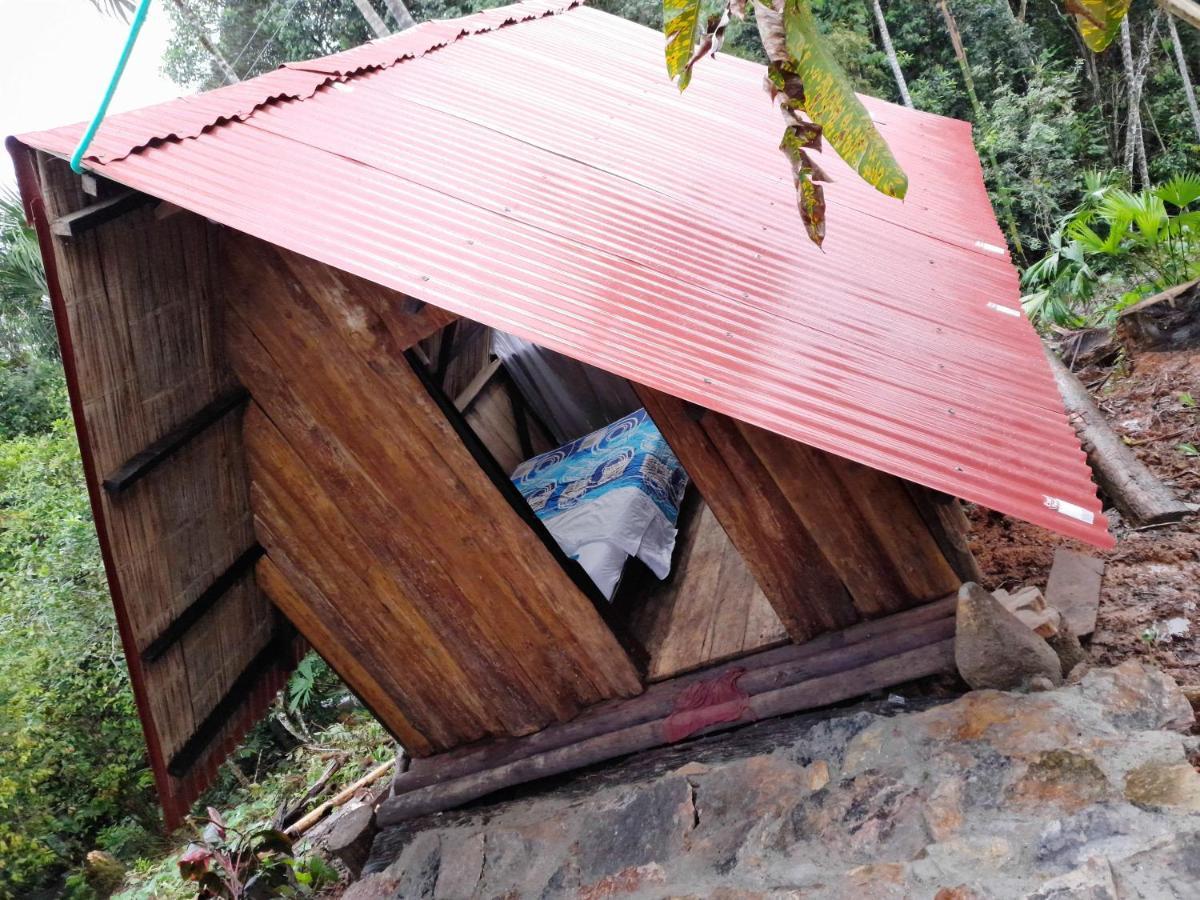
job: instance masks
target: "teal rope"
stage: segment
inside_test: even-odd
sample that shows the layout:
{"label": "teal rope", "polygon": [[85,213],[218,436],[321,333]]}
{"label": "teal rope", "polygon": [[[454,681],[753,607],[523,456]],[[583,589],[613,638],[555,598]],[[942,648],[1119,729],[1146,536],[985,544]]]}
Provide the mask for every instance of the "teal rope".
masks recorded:
{"label": "teal rope", "polygon": [[77,173],[83,173],[82,159],[107,113],[108,108],[114,95],[147,14],[151,0],[142,0],[132,21],[129,33],[117,64],[100,105],[74,152],[70,162],[71,169]]}

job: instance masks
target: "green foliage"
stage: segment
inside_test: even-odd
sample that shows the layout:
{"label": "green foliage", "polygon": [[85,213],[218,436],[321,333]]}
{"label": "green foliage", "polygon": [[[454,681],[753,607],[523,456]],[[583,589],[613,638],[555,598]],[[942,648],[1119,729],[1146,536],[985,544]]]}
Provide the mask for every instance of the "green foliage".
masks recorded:
{"label": "green foliage", "polygon": [[693,57],[693,50],[700,38],[700,26],[702,18],[702,0],[663,0],[663,29],[666,39],[665,52],[668,76],[677,82],[681,90],[686,88],[691,76],[691,61]]}
{"label": "green foliage", "polygon": [[19,436],[46,433],[52,429],[55,422],[69,416],[65,383],[60,365],[56,361],[34,358],[21,361],[0,362],[0,442]]}
{"label": "green foliage", "polygon": [[1022,246],[1029,252],[1043,249],[1058,220],[1071,208],[1078,194],[1079,161],[1100,158],[1104,147],[1095,139],[1098,124],[1093,111],[1079,111],[1076,97],[1079,90],[1080,64],[1066,68],[1044,58],[1031,66],[1025,85],[1019,90],[1007,83],[999,85],[993,93],[983,125],[978,131],[977,143],[989,165],[986,177],[993,194],[1005,191],[1018,225]]}
{"label": "green foliage", "polygon": [[889,196],[903,199],[907,190],[908,180],[861,102],[854,93],[851,83],[827,45],[806,0],[787,0],[784,13],[786,45],[803,85],[803,98],[800,107],[821,130],[822,135],[848,164],[871,185]]}
{"label": "green foliage", "polygon": [[[327,784],[323,797],[314,798],[313,805],[346,787],[395,753],[395,745],[374,718],[360,708],[330,717],[330,721],[312,735],[312,745],[299,746],[253,774],[252,781],[234,780],[231,786],[210,791],[202,802],[221,809],[227,832],[233,828],[242,836],[279,827],[278,811],[306,792],[335,759],[344,761]],[[182,900],[196,896],[195,889],[179,877],[179,862],[193,843],[204,843],[202,815],[191,821],[182,847],[159,860],[145,860],[136,865],[121,896],[125,900]],[[300,896],[330,882],[334,873],[301,843],[295,850],[296,858],[291,866]],[[313,703],[328,708],[330,700],[344,692],[343,688],[325,696],[315,693]],[[257,728],[251,737],[250,744],[267,741],[268,728]]]}
{"label": "green foliage", "polygon": [[[193,21],[199,22],[208,38],[231,63],[240,79],[262,74],[288,61],[307,59],[352,48],[374,37],[354,4],[348,1],[331,3],[320,0],[289,0],[280,3],[269,0],[188,0]],[[197,40],[196,26],[172,4],[167,4],[176,27],[163,59],[163,68],[168,77],[182,85],[206,89],[225,85],[225,76]],[[506,4],[510,0],[427,0],[415,2],[405,4],[417,22],[438,18],[451,18]],[[382,3],[375,1],[374,8],[389,25],[395,27]]]}
{"label": "green foliage", "polygon": [[[809,238],[820,246],[825,236],[825,199],[820,182],[829,180],[810,153],[819,150],[826,139],[846,162],[867,182],[889,196],[903,198],[907,190],[907,179],[855,92],[854,85],[839,62],[826,30],[814,15],[810,0],[784,0],[781,8],[758,5],[756,14],[764,49],[769,51],[768,81],[774,93],[780,94],[787,124],[780,147],[790,163],[800,215]],[[667,75],[676,80],[681,90],[689,83],[694,62],[723,46],[728,21],[746,19],[747,0],[727,0],[723,10],[709,16],[704,27],[702,0],[663,0],[663,29],[666,36]]]}
{"label": "green foliage", "polygon": [[57,346],[45,278],[35,232],[25,224],[21,202],[11,190],[4,190],[0,195],[0,364],[29,358],[50,358],[57,355]]}
{"label": "green foliage", "polygon": [[1109,46],[1117,34],[1130,6],[1130,0],[1067,0],[1066,7],[1075,17],[1081,35],[1088,48],[1094,52],[1101,52]]}
{"label": "green foliage", "polygon": [[299,885],[293,874],[294,856],[292,839],[278,828],[264,827],[243,830],[227,825],[217,810],[210,807],[202,820],[203,830],[199,839],[191,843],[178,862],[180,877],[199,886],[199,899],[241,900],[251,897],[282,897],[298,895]]}
{"label": "green foliage", "polygon": [[1050,239],[1050,250],[1043,259],[1026,269],[1022,284],[1031,290],[1022,300],[1032,320],[1075,326],[1090,321],[1109,321],[1122,309],[1151,294],[1200,276],[1200,174],[1178,176],[1155,188],[1133,193],[1113,176],[1090,172],[1086,177],[1087,189],[1082,204],[1062,219]]}
{"label": "green foliage", "polygon": [[319,716],[323,707],[327,707],[345,695],[345,687],[333,671],[321,657],[314,653],[310,653],[302,659],[289,681],[287,690],[288,700],[287,704],[289,713],[296,715],[317,713]]}
{"label": "green foliage", "polygon": [[87,851],[97,847],[120,853],[143,853],[153,846],[158,816],[141,733],[116,632],[90,516],[74,434],[63,420],[44,433],[0,441],[0,759],[0,896],[23,895],[52,881],[63,869],[78,863]]}

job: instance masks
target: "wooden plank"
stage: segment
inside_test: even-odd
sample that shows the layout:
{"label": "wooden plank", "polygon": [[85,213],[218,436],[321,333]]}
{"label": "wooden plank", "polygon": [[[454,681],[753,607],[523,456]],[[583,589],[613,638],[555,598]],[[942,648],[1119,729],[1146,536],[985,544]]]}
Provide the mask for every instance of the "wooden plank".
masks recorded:
{"label": "wooden plank", "polygon": [[[360,608],[374,626],[375,636],[364,635],[360,644],[391,656],[378,658],[379,677],[395,693],[403,690],[399,670],[414,649],[404,638],[413,636],[435,656],[429,660],[419,651],[415,657],[417,676],[441,679],[446,697],[442,720],[443,737],[428,724],[424,737],[437,746],[461,736],[533,730],[544,723],[528,714],[530,701],[520,685],[506,684],[504,658],[477,616],[457,602],[458,588],[437,560],[426,535],[401,527],[410,510],[392,501],[387,489],[358,465],[354,456],[308,414],[308,409],[294,398],[266,350],[246,328],[228,334],[232,354],[258,403],[271,410],[270,417],[251,408],[246,430],[252,479],[271,501],[290,503],[277,513],[256,496],[255,509],[273,533],[281,536],[299,531],[284,549],[303,573],[345,608]],[[352,642],[355,622],[348,617],[337,617],[344,642]],[[454,700],[457,696],[474,710],[474,717],[465,717]],[[375,620],[372,601],[376,596],[385,604]],[[260,527],[260,538],[273,554],[278,549],[266,541]],[[394,635],[402,635],[396,651],[390,645]],[[362,574],[363,585],[350,577],[356,571]]]}
{"label": "wooden plank", "polygon": [[74,238],[148,204],[157,202],[155,197],[133,191],[127,191],[118,195],[102,200],[56,218],[52,223],[51,230],[55,235],[66,238]]}
{"label": "wooden plank", "polygon": [[646,676],[653,682],[787,642],[787,632],[718,521],[695,491],[690,491],[681,512],[673,571],[666,582],[652,581],[632,612],[631,632],[642,641],[649,659]]}
{"label": "wooden plank", "polygon": [[153,663],[162,657],[202,617],[224,596],[231,587],[249,573],[263,552],[261,545],[255,544],[242,553],[239,557],[143,650],[141,655],[144,662]]}
{"label": "wooden plank", "polygon": [[877,554],[881,570],[890,572],[900,583],[899,594],[875,608],[879,611],[898,611],[957,591],[962,582],[955,573],[914,503],[903,480],[874,468],[806,447],[807,451],[824,455],[853,500],[853,508],[866,524],[871,540],[871,552]]}
{"label": "wooden plank", "polygon": [[803,642],[818,634],[851,624],[860,617],[839,577],[784,494],[731,418],[708,412],[698,420],[680,399],[637,385],[639,397],[730,538],[795,642]]}
{"label": "wooden plank", "polygon": [[713,412],[690,413],[683,402],[642,387],[638,390],[648,410],[690,474],[794,640],[803,641],[819,633],[921,604],[956,590],[960,582],[901,480]]}
{"label": "wooden plank", "polygon": [[220,395],[190,416],[184,419],[167,433],[133,456],[103,479],[104,489],[111,494],[119,494],[143,478],[202,432],[232,411],[241,407],[250,396],[240,385]]}
{"label": "wooden plank", "polygon": [[918,511],[950,565],[961,581],[983,583],[983,574],[969,544],[969,522],[959,500],[942,492],[911,482],[904,482]]}
{"label": "wooden plank", "polygon": [[[394,786],[395,793],[378,807],[378,822],[384,827],[477,800],[501,789],[555,775],[661,745],[667,742],[664,732],[666,715],[639,722],[623,724],[570,743],[516,758],[461,777],[407,790],[406,776],[399,777]],[[715,723],[697,730],[695,737],[748,724],[765,718],[817,708],[846,700],[859,694],[954,669],[952,638],[881,658],[835,674],[810,678],[749,695],[742,715],[735,720]]]}
{"label": "wooden plank", "polygon": [[466,414],[482,391],[500,370],[503,364],[501,360],[495,359],[486,365],[455,398],[454,403],[459,412]]}
{"label": "wooden plank", "polygon": [[738,685],[751,693],[775,689],[799,681],[836,674],[877,659],[923,647],[953,635],[956,595],[891,616],[827,634],[800,645],[789,645],[757,653],[730,664],[694,672],[654,684],[638,697],[602,703],[571,722],[551,727],[528,737],[492,740],[425,759],[414,760],[410,770],[397,780],[396,792],[415,790],[501,766],[522,758],[573,744],[597,735],[668,716],[683,693],[694,684],[710,679],[731,667],[747,670]]}
{"label": "wooden plank", "polygon": [[367,668],[367,657],[357,651],[359,647],[349,646],[331,630],[329,615],[333,604],[318,589],[280,553],[275,559],[268,557],[261,559],[257,565],[257,576],[262,589],[296,628],[315,647],[326,647],[326,661],[343,679],[375,717],[388,728],[408,752],[424,756],[434,749],[420,732],[410,723],[406,714],[396,703],[391,693],[383,690],[378,679]]}
{"label": "wooden plank", "polygon": [[[335,659],[350,655],[365,667],[361,673],[337,671],[363,697],[383,692],[390,698],[389,705],[374,703],[383,714],[394,707],[401,715],[380,718],[403,742],[410,731],[420,732],[422,744],[441,749],[503,730],[503,722],[489,693],[475,688],[451,651],[404,597],[404,582],[395,579],[389,566],[379,564],[361,535],[362,521],[346,518],[324,486],[304,470],[294,452],[265,418],[248,433],[254,482],[252,490],[258,534],[279,568],[295,582],[295,591],[309,603],[310,615],[322,619],[324,628],[340,637],[340,646],[332,646],[327,636],[310,636],[313,627],[301,628],[315,648]],[[396,658],[406,661],[403,669],[395,664]],[[421,745],[413,744],[413,754],[421,752]]]}
{"label": "wooden plank", "polygon": [[1101,588],[1105,565],[1103,560],[1059,546],[1055,551],[1045,594],[1045,601],[1061,613],[1070,631],[1080,637],[1092,634],[1095,630]]}
{"label": "wooden plank", "polygon": [[[532,530],[520,525],[518,515],[477,465],[449,422],[423,388],[402,351],[413,335],[383,290],[317,290],[312,261],[278,250],[272,252],[291,271],[299,265],[304,278],[292,283],[287,302],[296,322],[306,321],[308,329],[298,334],[301,355],[312,352],[312,338],[328,323],[328,338],[297,374],[305,378],[319,370],[325,372],[311,401],[328,404],[331,384],[355,369],[361,374],[343,383],[348,389],[337,404],[326,405],[326,426],[370,448],[361,462],[385,483],[411,471],[407,492],[390,488],[398,510],[409,506],[412,527],[405,536],[406,544],[428,543],[426,560],[457,554],[457,560],[444,564],[451,577],[477,595],[477,619],[500,640],[525,676],[531,693],[544,699],[560,718],[598,697],[634,694],[642,689],[634,668],[621,654],[612,635]],[[241,254],[230,254],[250,265],[244,273],[265,276],[274,269],[255,268],[252,259],[268,245],[243,238]],[[269,283],[257,298],[266,301],[268,316],[260,330],[276,331]],[[348,428],[346,419],[358,407],[371,411],[359,429]],[[413,491],[440,487],[452,492],[423,502]],[[445,541],[451,515],[457,515],[458,544]],[[541,643],[531,643],[524,630],[545,636]],[[374,378],[379,393],[362,386]],[[380,427],[391,420],[396,428]],[[335,355],[341,364],[329,364]]]}

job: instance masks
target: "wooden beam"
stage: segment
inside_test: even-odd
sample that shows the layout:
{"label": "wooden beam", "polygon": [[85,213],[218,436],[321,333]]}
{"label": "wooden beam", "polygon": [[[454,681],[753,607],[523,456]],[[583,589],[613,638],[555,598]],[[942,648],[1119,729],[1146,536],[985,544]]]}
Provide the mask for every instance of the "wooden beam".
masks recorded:
{"label": "wooden beam", "polygon": [[738,715],[706,716],[688,738],[725,730],[767,718],[825,706],[917,678],[953,671],[953,598],[945,598],[924,614],[937,616],[904,629],[891,628],[843,647],[807,653],[803,647],[782,648],[654,686],[638,698],[603,705],[570,722],[524,738],[496,742],[415,762],[409,772],[395,778],[392,797],[380,804],[378,822],[385,827],[422,815],[445,810],[506,788],[670,743],[668,720],[681,709],[680,699],[693,685],[724,680],[736,685]]}
{"label": "wooden beam", "polygon": [[837,632],[828,633],[803,644],[791,644],[745,656],[738,660],[657,682],[636,698],[601,703],[570,722],[552,726],[530,736],[486,741],[423,759],[414,759],[409,771],[397,779],[394,794],[435,785],[633,725],[669,716],[681,695],[692,686],[712,679],[713,674],[737,667],[747,670],[739,684],[750,693],[772,689],[802,680],[833,674],[891,653],[905,652],[952,633],[957,601],[956,595],[879,620],[858,624]]}
{"label": "wooden beam", "polygon": [[640,399],[741,555],[794,641],[803,642],[823,632],[850,625],[859,618],[845,587],[766,468],[740,436],[732,419],[712,412],[698,417],[694,408],[669,395],[636,386]]}
{"label": "wooden beam", "polygon": [[453,320],[442,330],[438,348],[436,371],[433,376],[434,381],[441,389],[445,389],[447,375],[457,349],[456,342],[459,320]]}
{"label": "wooden beam", "polygon": [[494,359],[475,376],[454,400],[454,405],[459,412],[465,415],[470,409],[474,402],[482,391],[502,367],[503,363],[501,359]]}
{"label": "wooden beam", "polygon": [[263,546],[256,544],[247,549],[220,575],[155,638],[141,652],[142,663],[151,664],[158,660],[188,632],[193,625],[248,573],[264,552]]}
{"label": "wooden beam", "polygon": [[292,654],[290,647],[294,637],[294,629],[282,618],[277,624],[275,634],[254,657],[185,743],[171,758],[167,765],[167,773],[177,778],[185,777],[227,725],[229,720],[265,678],[274,670],[287,667]]}
{"label": "wooden beam", "polygon": [[220,420],[228,413],[240,407],[250,397],[244,388],[239,387],[219,396],[132,457],[103,479],[103,486],[110,495],[119,494],[143,478],[163,462],[210,426]]}
{"label": "wooden beam", "polygon": [[614,616],[612,606],[601,593],[579,562],[568,557],[509,477],[450,400],[413,351],[409,350],[404,355],[431,398],[445,417],[475,462],[518,516],[533,532],[549,553],[563,569],[575,585],[590,601],[605,622],[618,638],[627,652],[636,654],[641,650],[625,631],[623,624]]}
{"label": "wooden beam", "polygon": [[956,575],[964,582],[971,581],[982,584],[985,578],[970,548],[968,539],[969,523],[958,499],[942,492],[911,482],[904,482],[918,511]]}
{"label": "wooden beam", "polygon": [[135,191],[128,191],[119,195],[102,200],[71,213],[61,216],[52,223],[51,229],[54,234],[65,238],[74,238],[140,207],[158,201],[154,197]]}
{"label": "wooden beam", "polygon": [[[401,316],[394,311],[404,297],[246,236],[226,234],[226,352],[263,414],[248,413],[244,426],[256,528],[271,558],[294,586],[297,603],[338,613],[321,616],[324,632],[307,627],[328,659],[357,657],[360,646],[370,654],[357,676],[360,694],[372,687],[395,699],[413,729],[427,738],[433,752],[485,737],[531,733],[608,698],[641,692],[638,674],[589,602],[483,471],[433,398],[405,352],[421,339],[437,308]],[[324,600],[305,590],[296,574],[317,587]]]}
{"label": "wooden beam", "polygon": [[1159,5],[1166,11],[1195,28],[1200,29],[1200,4],[1193,0],[1158,0]]}

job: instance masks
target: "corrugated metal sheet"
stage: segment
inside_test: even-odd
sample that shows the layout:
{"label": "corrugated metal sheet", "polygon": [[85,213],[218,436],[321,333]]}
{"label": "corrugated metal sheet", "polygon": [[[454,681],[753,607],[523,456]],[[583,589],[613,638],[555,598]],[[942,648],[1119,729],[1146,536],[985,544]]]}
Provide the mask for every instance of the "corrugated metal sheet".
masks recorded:
{"label": "corrugated metal sheet", "polygon": [[[829,152],[829,234],[823,251],[808,243],[799,221],[786,162],[776,148],[782,122],[761,91],[762,67],[727,57],[704,61],[683,95],[665,77],[660,34],[604,13],[543,0],[448,22],[428,23],[397,36],[197,98],[116,117],[102,128],[92,168],[113,179],[228,225],[637,381],[826,450],[1104,547],[1111,544],[1083,453],[1064,413],[1035,332],[1019,311],[1018,282],[985,191],[968,124],[867,99],[868,107],[911,181],[903,204],[878,195]],[[26,144],[68,153],[79,128],[23,136]]]}

